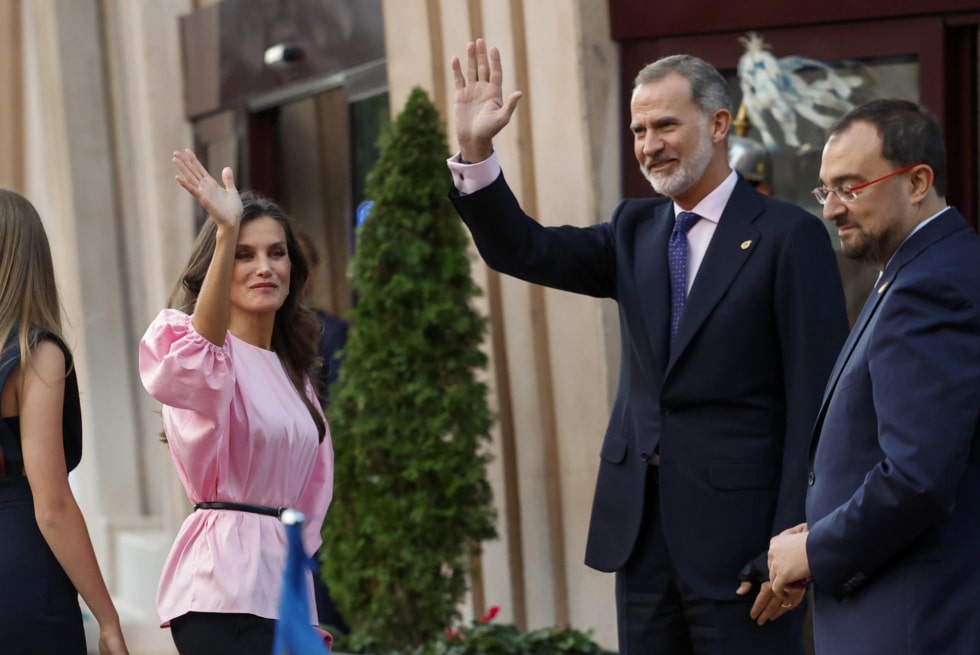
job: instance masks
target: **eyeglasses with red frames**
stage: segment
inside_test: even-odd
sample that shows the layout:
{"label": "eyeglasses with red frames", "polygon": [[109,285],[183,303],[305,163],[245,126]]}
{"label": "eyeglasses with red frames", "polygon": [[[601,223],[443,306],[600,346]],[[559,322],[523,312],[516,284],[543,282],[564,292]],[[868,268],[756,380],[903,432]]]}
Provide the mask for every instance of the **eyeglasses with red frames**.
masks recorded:
{"label": "eyeglasses with red frames", "polygon": [[822,186],[813,189],[811,193],[820,205],[824,205],[829,198],[831,193],[835,194],[841,202],[846,203],[854,202],[858,197],[857,191],[900,174],[904,173],[921,164],[921,162],[903,167],[876,179],[856,185],[833,188]]}

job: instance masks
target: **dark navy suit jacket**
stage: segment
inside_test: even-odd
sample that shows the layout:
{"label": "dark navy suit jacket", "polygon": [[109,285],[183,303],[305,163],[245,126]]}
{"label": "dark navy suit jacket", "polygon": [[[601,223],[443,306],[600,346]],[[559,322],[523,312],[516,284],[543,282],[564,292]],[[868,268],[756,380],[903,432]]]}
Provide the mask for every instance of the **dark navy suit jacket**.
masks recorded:
{"label": "dark navy suit jacket", "polygon": [[815,637],[819,654],[951,655],[980,653],[980,305],[980,240],[955,209],[949,209],[907,239],[889,262],[858,319],[830,378],[814,432],[807,516],[810,527],[807,549],[815,590]]}
{"label": "dark navy suit jacket", "polygon": [[622,350],[618,391],[602,446],[586,553],[586,564],[603,572],[620,569],[631,555],[644,515],[645,481],[651,456],[659,448],[662,525],[677,573],[706,598],[734,599],[740,570],[753,560],[764,570],[769,537],[803,521],[809,437],[824,385],[848,329],[843,294],[829,235],[819,220],[799,208],[761,195],[740,178],[724,211],[692,287],[673,348],[668,343],[670,296],[666,245],[674,222],[673,202],[665,198],[623,200],[610,221],[585,228],[571,227],[544,228],[525,215],[501,175],[493,184],[468,196],[449,193],[489,267],[534,283],[618,301]]}
{"label": "dark navy suit jacket", "polygon": [[320,332],[318,346],[318,353],[322,361],[318,374],[318,390],[323,407],[329,406],[329,387],[339,378],[339,370],[342,360],[340,353],[346,344],[348,333],[348,323],[342,319],[318,308],[314,310],[318,316]]}

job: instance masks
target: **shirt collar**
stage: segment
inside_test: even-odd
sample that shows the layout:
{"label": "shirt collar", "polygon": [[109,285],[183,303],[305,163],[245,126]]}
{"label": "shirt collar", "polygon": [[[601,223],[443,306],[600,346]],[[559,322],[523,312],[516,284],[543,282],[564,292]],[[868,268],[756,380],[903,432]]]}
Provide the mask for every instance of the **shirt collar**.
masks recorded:
{"label": "shirt collar", "polygon": [[737,173],[732,170],[729,175],[691,210],[685,210],[674,203],[675,216],[684,211],[691,211],[697,214],[702,218],[717,224],[733,192],[738,179]]}
{"label": "shirt collar", "polygon": [[906,242],[916,233],[943,213],[949,209],[948,205],[928,218],[922,221],[914,227],[912,231],[906,236],[886,263],[879,273],[879,278],[884,271],[888,266],[904,244]]}

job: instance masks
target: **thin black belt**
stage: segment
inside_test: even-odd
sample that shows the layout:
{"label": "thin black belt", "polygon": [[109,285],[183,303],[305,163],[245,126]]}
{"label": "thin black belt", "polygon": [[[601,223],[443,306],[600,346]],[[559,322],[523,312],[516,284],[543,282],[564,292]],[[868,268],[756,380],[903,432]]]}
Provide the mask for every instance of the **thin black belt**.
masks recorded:
{"label": "thin black belt", "polygon": [[274,507],[243,503],[219,501],[214,501],[210,502],[202,502],[194,505],[194,510],[204,509],[227,510],[232,510],[271,516],[279,518],[287,508],[285,507]]}

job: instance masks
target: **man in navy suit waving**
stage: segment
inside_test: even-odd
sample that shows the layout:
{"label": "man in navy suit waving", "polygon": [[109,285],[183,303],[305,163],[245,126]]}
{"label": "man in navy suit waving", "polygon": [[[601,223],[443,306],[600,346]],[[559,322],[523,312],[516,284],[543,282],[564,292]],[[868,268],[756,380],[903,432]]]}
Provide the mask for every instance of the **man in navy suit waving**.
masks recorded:
{"label": "man in navy suit waving", "polygon": [[936,121],[912,102],[879,99],[850,111],[833,129],[823,153],[817,197],[824,205],[824,217],[836,223],[846,255],[876,264],[882,272],[832,371],[814,431],[806,508],[807,522],[772,540],[769,563],[776,592],[813,580],[816,651],[828,654],[963,655],[980,653],[980,609],[978,605],[980,541],[980,239],[946,198],[945,147]]}
{"label": "man in navy suit waving", "polygon": [[806,448],[822,390],[847,329],[843,294],[829,237],[820,220],[797,207],[761,195],[728,166],[727,141],[733,107],[725,81],[711,65],[690,55],[673,56],[648,65],[638,74],[631,101],[635,154],[642,171],[662,198],[622,201],[610,221],[587,227],[544,227],[526,215],[504,181],[491,140],[508,123],[521,95],[518,91],[503,99],[500,54],[480,40],[467,46],[467,69],[454,57],[455,123],[460,152],[449,161],[454,180],[450,195],[488,266],[530,282],[618,301],[622,347],[620,382],[610,421],[599,451],[600,462],[585,558],[588,567],[615,572],[620,653],[631,655],[714,655],[757,652],[775,655],[793,653],[800,640],[802,591],[790,599],[776,599],[767,580],[766,554],[770,537],[802,521],[806,481]]}

